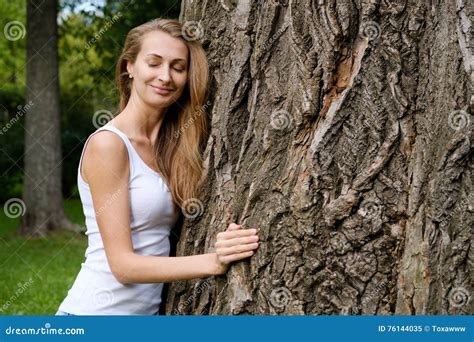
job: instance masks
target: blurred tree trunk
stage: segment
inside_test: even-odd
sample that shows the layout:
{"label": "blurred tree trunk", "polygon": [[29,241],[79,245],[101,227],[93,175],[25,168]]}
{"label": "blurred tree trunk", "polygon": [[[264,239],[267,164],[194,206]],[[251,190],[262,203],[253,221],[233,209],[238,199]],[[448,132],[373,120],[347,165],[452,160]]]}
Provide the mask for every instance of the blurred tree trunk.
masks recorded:
{"label": "blurred tree trunk", "polygon": [[43,236],[50,230],[59,229],[74,229],[79,228],[67,219],[63,210],[62,185],[61,186],[62,165],[59,96],[58,62],[57,43],[57,9],[58,5],[56,0],[27,0],[27,83],[26,102],[33,104],[26,115],[25,140],[25,154],[24,158],[25,168],[23,197],[26,207],[26,211],[22,218],[22,222],[19,232],[24,235]]}
{"label": "blurred tree trunk", "polygon": [[185,220],[177,250],[178,256],[208,252],[216,235],[232,221],[260,229],[261,244],[257,253],[248,261],[235,264],[225,276],[171,284],[167,302],[167,314],[472,314],[473,226],[473,84],[473,2],[466,0],[337,1],[332,0],[228,1],[202,2],[185,0],[181,10],[182,21],[196,21],[202,25],[213,77],[212,92],[212,131],[206,151],[207,186],[202,195],[202,213],[193,220]]}

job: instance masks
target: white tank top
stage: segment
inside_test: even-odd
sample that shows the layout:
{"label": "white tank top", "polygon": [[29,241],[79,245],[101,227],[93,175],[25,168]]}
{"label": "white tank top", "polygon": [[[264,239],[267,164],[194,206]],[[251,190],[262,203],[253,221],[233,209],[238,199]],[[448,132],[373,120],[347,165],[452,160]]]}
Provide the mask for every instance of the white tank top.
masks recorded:
{"label": "white tank top", "polygon": [[127,148],[130,166],[129,193],[131,215],[130,222],[133,246],[136,254],[147,256],[169,256],[170,248],[169,239],[170,231],[180,215],[175,213],[171,194],[166,184],[159,174],[148,166],[141,158],[126,135],[109,123],[90,135],[83,149],[78,168],[78,186],[86,222],[88,241],[88,247],[85,253],[85,260],[75,281],[67,296],[58,309],[76,315],[153,315],[157,313],[161,301],[162,283],[144,284],[130,284],[124,285],[117,281],[110,269],[97,223],[90,190],[88,185],[81,176],[81,164],[86,144],[92,135],[104,129],[116,133],[123,141]]}

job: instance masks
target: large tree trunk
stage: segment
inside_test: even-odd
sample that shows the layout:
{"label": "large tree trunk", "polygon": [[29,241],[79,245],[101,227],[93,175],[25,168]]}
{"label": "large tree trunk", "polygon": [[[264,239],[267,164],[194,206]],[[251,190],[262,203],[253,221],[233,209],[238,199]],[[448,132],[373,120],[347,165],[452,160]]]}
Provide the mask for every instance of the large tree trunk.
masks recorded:
{"label": "large tree trunk", "polygon": [[57,0],[28,0],[27,7],[27,84],[26,100],[31,106],[26,114],[25,141],[25,153],[24,160],[25,168],[23,198],[26,210],[22,218],[22,222],[19,232],[25,235],[44,236],[50,230],[59,228],[66,229],[78,229],[65,216],[63,209],[62,188],[61,184],[62,166],[59,96],[57,38]]}
{"label": "large tree trunk", "polygon": [[172,284],[167,303],[167,314],[472,314],[473,226],[473,137],[472,124],[474,71],[472,26],[473,2],[466,0],[447,0],[349,1],[341,0],[221,1],[203,2],[186,0],[182,6],[182,20],[201,22],[213,77],[212,133],[206,151],[207,189],[201,197],[205,209],[197,219],[184,221],[177,251],[178,256],[208,252],[216,235],[232,221],[260,229],[261,244],[257,253],[248,261],[235,264],[225,276]]}

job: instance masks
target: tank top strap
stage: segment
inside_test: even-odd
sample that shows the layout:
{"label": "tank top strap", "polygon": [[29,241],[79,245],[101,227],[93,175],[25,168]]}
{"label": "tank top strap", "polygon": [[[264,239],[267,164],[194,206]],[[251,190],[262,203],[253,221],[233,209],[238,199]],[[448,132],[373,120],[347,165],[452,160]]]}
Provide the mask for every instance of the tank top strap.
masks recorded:
{"label": "tank top strap", "polygon": [[78,170],[79,178],[82,179],[81,172],[81,167],[84,154],[87,144],[90,138],[95,134],[101,131],[107,130],[115,133],[121,138],[125,145],[127,149],[129,161],[130,169],[130,179],[134,175],[135,169],[134,165],[135,161],[134,162],[133,148],[129,139],[125,134],[109,123],[99,128],[88,137],[84,145],[80,159],[79,164]]}
{"label": "tank top strap", "polygon": [[111,131],[115,133],[120,136],[126,146],[129,153],[133,150],[133,146],[132,146],[130,141],[128,137],[121,131],[110,123],[107,124],[101,127],[96,131],[106,130]]}

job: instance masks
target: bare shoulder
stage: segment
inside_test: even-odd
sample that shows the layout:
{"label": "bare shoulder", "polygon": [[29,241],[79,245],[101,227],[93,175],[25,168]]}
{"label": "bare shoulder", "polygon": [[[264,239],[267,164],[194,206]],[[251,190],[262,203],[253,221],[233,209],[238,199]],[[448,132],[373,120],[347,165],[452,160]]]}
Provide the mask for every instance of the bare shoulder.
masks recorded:
{"label": "bare shoulder", "polygon": [[125,176],[125,174],[129,172],[128,163],[128,158],[127,149],[122,139],[114,132],[103,130],[92,135],[85,148],[83,159],[83,177],[86,182],[91,178],[91,175],[102,177],[107,177],[111,175],[118,176]]}

